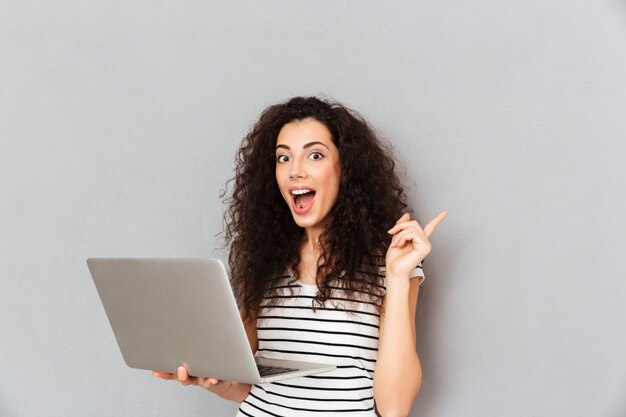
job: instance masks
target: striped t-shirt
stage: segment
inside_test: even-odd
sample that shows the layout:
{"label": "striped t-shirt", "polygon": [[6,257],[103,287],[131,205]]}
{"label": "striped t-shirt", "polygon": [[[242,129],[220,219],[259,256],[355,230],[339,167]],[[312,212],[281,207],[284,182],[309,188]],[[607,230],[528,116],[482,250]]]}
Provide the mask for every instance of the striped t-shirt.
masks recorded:
{"label": "striped t-shirt", "polygon": [[[379,315],[375,303],[368,299],[349,301],[341,289],[335,288],[323,307],[316,306],[313,312],[312,301],[317,292],[317,286],[294,281],[290,274],[272,281],[272,286],[279,289],[279,304],[264,308],[262,302],[257,321],[258,343],[257,356],[280,359],[334,364],[338,367],[333,371],[275,382],[254,384],[238,410],[237,417],[268,416],[291,417],[318,416],[331,417],[335,416],[370,417],[376,416],[373,393],[373,378],[378,346]],[[421,265],[413,271],[412,276],[424,277]]]}

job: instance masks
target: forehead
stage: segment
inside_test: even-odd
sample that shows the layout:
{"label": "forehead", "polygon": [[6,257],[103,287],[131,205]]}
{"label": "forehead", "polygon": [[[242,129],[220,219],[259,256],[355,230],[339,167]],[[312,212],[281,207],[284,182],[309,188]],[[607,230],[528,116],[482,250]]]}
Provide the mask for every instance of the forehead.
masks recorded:
{"label": "forehead", "polygon": [[276,143],[277,145],[281,144],[298,146],[312,141],[318,141],[323,143],[330,147],[332,144],[332,136],[328,128],[323,123],[311,118],[301,120],[293,121],[284,125],[280,131]]}

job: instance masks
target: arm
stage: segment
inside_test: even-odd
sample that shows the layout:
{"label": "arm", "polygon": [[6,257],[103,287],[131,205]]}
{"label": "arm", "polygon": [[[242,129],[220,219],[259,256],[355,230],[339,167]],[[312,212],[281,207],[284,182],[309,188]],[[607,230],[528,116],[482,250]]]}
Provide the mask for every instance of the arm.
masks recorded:
{"label": "arm", "polygon": [[420,281],[415,279],[410,281],[411,272],[415,265],[420,265],[431,250],[431,245],[428,239],[437,226],[449,213],[445,210],[435,217],[422,229],[417,220],[411,220],[408,213],[403,214],[393,227],[387,232],[393,236],[385,257],[386,271],[386,294],[383,300],[379,329],[379,341],[378,356],[374,376],[374,397],[380,412],[385,417],[406,416],[410,411],[413,402],[420,389],[422,381],[422,371],[420,362],[416,352],[415,313]]}
{"label": "arm", "polygon": [[420,389],[422,380],[422,368],[416,351],[415,314],[419,290],[419,279],[415,278],[387,276],[387,291],[384,299],[379,330],[379,341],[378,356],[375,368],[374,379],[374,395],[378,410],[383,417],[406,416],[410,411],[412,404]]}

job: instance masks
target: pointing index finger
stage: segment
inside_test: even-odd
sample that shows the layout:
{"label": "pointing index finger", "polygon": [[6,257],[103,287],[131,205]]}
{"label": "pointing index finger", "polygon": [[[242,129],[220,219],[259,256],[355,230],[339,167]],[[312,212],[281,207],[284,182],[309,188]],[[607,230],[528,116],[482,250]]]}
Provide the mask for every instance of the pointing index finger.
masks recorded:
{"label": "pointing index finger", "polygon": [[429,237],[443,219],[447,216],[449,210],[445,210],[441,212],[426,225],[423,230],[427,238]]}

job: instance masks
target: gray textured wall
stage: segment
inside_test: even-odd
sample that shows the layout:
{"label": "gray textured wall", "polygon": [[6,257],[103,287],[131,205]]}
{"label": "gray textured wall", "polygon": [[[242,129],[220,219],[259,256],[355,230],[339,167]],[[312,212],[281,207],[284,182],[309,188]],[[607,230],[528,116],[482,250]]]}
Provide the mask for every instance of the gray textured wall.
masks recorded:
{"label": "gray textured wall", "polygon": [[237,406],[201,390],[163,381],[125,367],[84,262],[90,256],[226,256],[215,251],[223,208],[218,193],[232,173],[234,153],[244,133],[265,106],[294,95],[325,94],[361,111],[394,145],[411,179],[410,200],[422,225],[444,208],[451,212],[432,237],[433,250],[423,265],[428,276],[418,309],[418,349],[424,365],[424,385],[411,415],[423,417],[578,416],[618,417],[626,415],[626,255],[626,180],[626,4],[622,1],[502,0],[417,2],[325,1],[200,2],[104,1],[5,1],[0,8],[0,416],[232,416]]}

